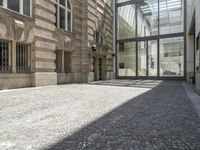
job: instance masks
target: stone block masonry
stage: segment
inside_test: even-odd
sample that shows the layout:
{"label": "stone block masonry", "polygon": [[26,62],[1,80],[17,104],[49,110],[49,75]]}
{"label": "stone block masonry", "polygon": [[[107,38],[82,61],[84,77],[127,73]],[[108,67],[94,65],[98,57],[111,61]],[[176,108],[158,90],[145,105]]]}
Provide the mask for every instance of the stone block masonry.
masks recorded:
{"label": "stone block masonry", "polygon": [[[31,17],[26,17],[12,11],[0,7],[0,26],[2,27],[0,30],[0,40],[7,40],[11,45],[12,49],[12,59],[16,59],[16,43],[24,43],[31,46],[31,57],[29,58],[30,64],[30,71],[19,75],[15,72],[0,73],[0,80],[3,82],[0,85],[0,89],[36,86],[45,86],[59,84],[94,81],[95,78],[94,65],[93,57],[90,57],[91,49],[91,44],[95,43],[95,33],[98,32],[102,33],[104,40],[104,45],[98,45],[97,51],[93,55],[97,60],[102,59],[102,67],[101,73],[104,80],[113,78],[112,74],[113,70],[112,56],[112,40],[113,36],[112,25],[113,19],[111,7],[102,0],[70,0],[69,2],[71,6],[72,18],[72,31],[70,32],[64,30],[56,27],[57,16],[56,15],[56,0],[32,0]],[[57,58],[57,50],[62,51],[61,58]],[[66,60],[65,55],[68,51],[70,60]],[[66,72],[66,61],[69,68],[70,66],[70,72]],[[14,27],[14,22],[18,22],[22,25]],[[15,61],[11,61],[12,63],[11,68],[15,68]],[[61,67],[60,72],[58,72],[58,67]],[[59,59],[61,62],[58,66]],[[2,84],[4,83],[11,83],[9,84]]]}

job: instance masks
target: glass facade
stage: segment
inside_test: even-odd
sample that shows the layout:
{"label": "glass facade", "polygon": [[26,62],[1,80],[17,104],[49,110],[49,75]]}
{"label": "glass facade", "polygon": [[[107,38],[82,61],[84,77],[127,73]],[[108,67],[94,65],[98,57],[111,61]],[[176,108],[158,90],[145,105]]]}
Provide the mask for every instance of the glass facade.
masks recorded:
{"label": "glass facade", "polygon": [[136,43],[134,42],[128,42],[126,43],[119,43],[118,46],[118,55],[119,53],[118,61],[119,59],[118,67],[118,71],[120,76],[136,76]]}
{"label": "glass facade", "polygon": [[159,0],[159,17],[160,23],[159,21],[160,30],[160,34],[166,34],[182,32],[184,31],[184,4],[183,0]]}
{"label": "glass facade", "polygon": [[146,42],[142,41],[143,42],[138,42],[138,64],[137,62],[138,66],[138,75],[141,76],[146,76],[147,74],[147,46]]}
{"label": "glass facade", "polygon": [[147,2],[143,1],[138,2],[136,3],[137,5],[137,36],[140,37],[150,36],[154,35],[158,35],[158,0],[148,0]]}
{"label": "glass facade", "polygon": [[123,39],[132,38],[136,37],[136,24],[135,11],[136,13],[135,9],[135,5],[133,3],[132,5],[128,5],[120,7],[119,6],[117,13],[118,11],[117,26],[117,38],[119,39]]}
{"label": "glass facade", "polygon": [[157,76],[158,74],[158,53],[157,40],[151,40],[153,41],[148,41],[148,76]]}
{"label": "glass facade", "polygon": [[135,77],[171,77],[169,78],[178,77],[184,77],[185,71],[184,63],[185,57],[185,49],[184,42],[185,44],[184,34],[184,0],[116,0],[116,24],[117,34],[116,43],[118,48],[117,55],[117,76],[120,77],[126,76]]}
{"label": "glass facade", "polygon": [[160,42],[160,75],[163,76],[184,76],[184,38],[182,37],[178,37],[176,38],[171,38],[161,39]]}

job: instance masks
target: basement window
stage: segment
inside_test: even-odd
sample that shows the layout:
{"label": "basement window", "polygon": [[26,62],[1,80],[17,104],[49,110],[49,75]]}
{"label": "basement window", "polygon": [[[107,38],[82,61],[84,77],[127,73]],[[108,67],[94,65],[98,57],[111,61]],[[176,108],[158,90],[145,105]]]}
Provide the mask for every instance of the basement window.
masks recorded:
{"label": "basement window", "polygon": [[30,17],[31,17],[32,7],[32,0],[0,0],[0,6],[4,7],[3,8],[11,10],[20,14],[23,15]]}
{"label": "basement window", "polygon": [[17,73],[27,73],[31,70],[29,68],[30,52],[30,46],[26,44],[17,43],[16,48],[16,69]]}
{"label": "basement window", "polygon": [[[61,72],[66,73],[71,73],[71,52],[64,51],[60,50],[57,50],[56,53],[56,72],[59,73],[63,73]],[[64,70],[61,69],[63,68]]]}
{"label": "basement window", "polygon": [[64,52],[64,63],[65,73],[71,73],[71,52]]}
{"label": "basement window", "polygon": [[63,61],[62,54],[62,50],[57,50],[56,53],[56,72],[58,73],[62,73],[62,59]]}
{"label": "basement window", "polygon": [[6,73],[10,72],[11,58],[10,45],[8,41],[0,41],[0,72],[2,73]]}

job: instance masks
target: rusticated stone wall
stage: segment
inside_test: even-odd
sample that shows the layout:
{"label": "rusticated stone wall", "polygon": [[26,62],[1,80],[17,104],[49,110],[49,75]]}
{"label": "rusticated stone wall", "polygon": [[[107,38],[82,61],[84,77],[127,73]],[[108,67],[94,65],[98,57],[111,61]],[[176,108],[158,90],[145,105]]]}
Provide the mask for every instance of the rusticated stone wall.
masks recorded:
{"label": "rusticated stone wall", "polygon": [[[23,16],[14,12],[1,8],[0,9],[0,39],[2,39],[10,41],[12,49],[12,72],[8,74],[4,74],[0,73],[0,89],[33,86],[40,86],[60,84],[69,83],[93,81],[95,73],[93,72],[94,66],[93,57],[97,58],[102,58],[103,62],[103,79],[110,79],[113,77],[112,54],[112,44],[113,36],[112,27],[113,17],[111,8],[101,0],[71,0],[72,14],[72,32],[67,32],[61,29],[59,29],[55,26],[56,18],[55,0],[32,0],[33,4],[32,14],[31,18]],[[30,62],[31,72],[27,74],[17,74],[16,71],[16,51],[15,53],[16,42],[21,42],[31,44],[31,55]],[[63,66],[61,74],[56,72],[56,50],[61,50],[63,54],[66,51],[71,53],[71,73],[65,73]],[[94,33],[97,31],[103,34],[105,45],[97,45],[97,51],[91,55],[91,44],[94,43]],[[63,59],[61,64],[64,64]]]}
{"label": "rusticated stone wall", "polygon": [[[84,63],[83,69],[84,67],[83,72],[85,72],[83,75],[83,80],[89,81],[93,81],[94,80],[95,72],[92,71],[96,69],[93,67],[94,62],[92,61],[97,61],[96,63],[98,63],[98,57],[102,59],[102,79],[106,80],[107,79],[112,79],[113,77],[113,58],[112,54],[113,40],[113,13],[111,7],[105,3],[104,2],[103,0],[86,0],[87,9],[85,11],[86,15],[85,20],[85,28],[86,28],[83,39],[85,44],[83,46],[83,55],[82,53],[83,59],[83,65]],[[97,45],[97,49],[95,53],[92,52],[91,51],[91,47],[95,40],[94,38],[95,34],[95,32],[99,32],[103,37],[104,39],[104,43],[103,45],[95,44]],[[88,53],[92,53],[92,56],[96,58],[94,59],[88,55]]]}

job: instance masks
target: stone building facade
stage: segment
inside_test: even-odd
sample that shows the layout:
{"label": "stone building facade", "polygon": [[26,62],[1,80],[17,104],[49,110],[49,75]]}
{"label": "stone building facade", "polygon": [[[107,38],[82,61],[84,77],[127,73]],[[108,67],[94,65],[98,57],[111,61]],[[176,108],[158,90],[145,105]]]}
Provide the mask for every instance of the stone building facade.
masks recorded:
{"label": "stone building facade", "polygon": [[15,2],[10,0],[1,0],[0,3],[0,81],[0,89],[17,88],[35,86],[44,86],[60,84],[95,81],[96,80],[105,80],[113,78],[113,54],[112,50],[113,34],[113,14],[111,5],[102,0],[31,0],[27,2],[26,0],[19,0]]}
{"label": "stone building facade", "polygon": [[200,18],[200,1],[198,0],[187,0],[187,14],[186,19],[187,17],[186,25],[186,29],[187,45],[187,49],[186,53],[187,59],[186,63],[187,65],[187,79],[189,83],[193,83],[194,84],[197,91],[200,95]]}

